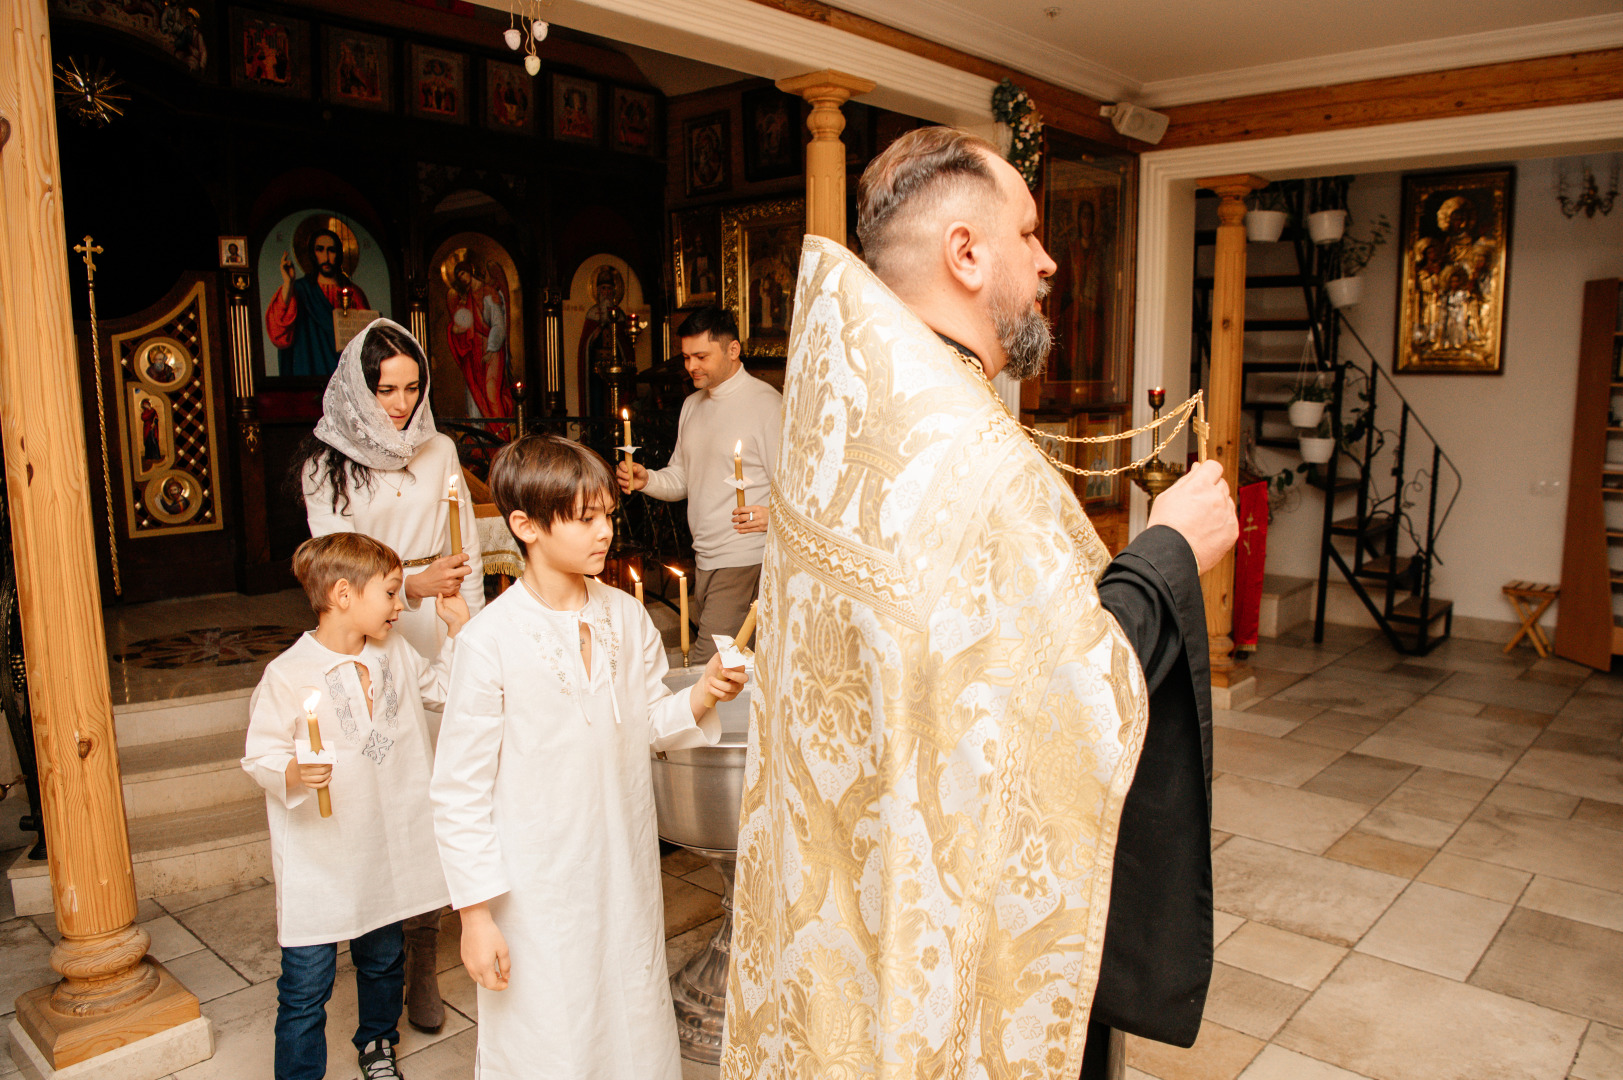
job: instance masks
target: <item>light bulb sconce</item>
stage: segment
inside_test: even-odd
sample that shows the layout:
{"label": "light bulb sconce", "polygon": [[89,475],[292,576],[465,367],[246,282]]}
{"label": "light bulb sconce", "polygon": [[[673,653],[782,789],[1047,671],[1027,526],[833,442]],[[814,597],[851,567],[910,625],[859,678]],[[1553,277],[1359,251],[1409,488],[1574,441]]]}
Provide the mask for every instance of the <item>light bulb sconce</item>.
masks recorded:
{"label": "light bulb sconce", "polygon": [[1579,191],[1576,196],[1570,196],[1571,182],[1565,170],[1560,170],[1557,175],[1557,198],[1564,216],[1571,219],[1581,212],[1587,217],[1593,219],[1598,211],[1603,217],[1610,214],[1618,195],[1620,168],[1619,161],[1614,158],[1611,166],[1608,191],[1602,196],[1594,172],[1587,161],[1581,166],[1582,178],[1578,185]]}

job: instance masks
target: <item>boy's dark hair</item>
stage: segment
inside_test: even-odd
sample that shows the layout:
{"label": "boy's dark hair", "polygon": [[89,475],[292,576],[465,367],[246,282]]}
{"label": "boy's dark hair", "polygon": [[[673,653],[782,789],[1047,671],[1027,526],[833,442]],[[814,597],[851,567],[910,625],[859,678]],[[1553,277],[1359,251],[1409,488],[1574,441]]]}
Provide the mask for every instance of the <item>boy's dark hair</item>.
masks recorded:
{"label": "boy's dark hair", "polygon": [[740,340],[737,319],[729,309],[708,305],[692,311],[677,328],[678,338],[693,337],[707,334],[724,347],[732,341]]}
{"label": "boy's dark hair", "polygon": [[306,540],[296,551],[293,558],[293,572],[305,590],[313,611],[319,615],[331,607],[331,589],[340,580],[347,580],[355,589],[363,589],[376,577],[403,569],[400,557],[388,546],[366,535],[348,532],[339,532]]}
{"label": "boy's dark hair", "polygon": [[511,529],[509,516],[519,510],[547,532],[556,521],[577,519],[580,509],[601,496],[611,511],[618,504],[618,488],[609,467],[597,453],[578,442],[553,434],[530,434],[508,444],[497,455],[490,469],[489,486],[501,516]]}

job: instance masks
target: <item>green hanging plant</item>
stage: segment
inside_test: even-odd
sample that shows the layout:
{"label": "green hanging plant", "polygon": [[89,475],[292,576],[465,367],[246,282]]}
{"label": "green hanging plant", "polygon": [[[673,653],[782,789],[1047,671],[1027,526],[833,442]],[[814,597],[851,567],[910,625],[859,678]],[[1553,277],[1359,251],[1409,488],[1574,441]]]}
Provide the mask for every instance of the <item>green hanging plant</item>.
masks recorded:
{"label": "green hanging plant", "polygon": [[993,90],[992,101],[994,119],[1010,128],[1013,137],[1005,158],[1023,177],[1029,188],[1036,189],[1040,176],[1042,121],[1027,93],[1006,78]]}

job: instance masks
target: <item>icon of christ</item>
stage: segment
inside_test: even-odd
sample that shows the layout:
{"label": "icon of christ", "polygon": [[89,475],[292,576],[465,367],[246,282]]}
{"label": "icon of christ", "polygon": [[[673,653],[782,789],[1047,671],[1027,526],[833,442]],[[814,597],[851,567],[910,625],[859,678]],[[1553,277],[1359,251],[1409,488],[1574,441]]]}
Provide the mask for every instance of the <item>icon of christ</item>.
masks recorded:
{"label": "icon of christ", "polygon": [[280,265],[282,284],[268,305],[265,315],[267,333],[277,349],[281,374],[327,377],[336,369],[338,357],[332,312],[343,305],[343,293],[348,289],[350,308],[371,308],[364,293],[343,270],[343,243],[335,231],[324,228],[315,232],[311,239],[310,261],[313,271],[295,278],[293,258],[284,250]]}

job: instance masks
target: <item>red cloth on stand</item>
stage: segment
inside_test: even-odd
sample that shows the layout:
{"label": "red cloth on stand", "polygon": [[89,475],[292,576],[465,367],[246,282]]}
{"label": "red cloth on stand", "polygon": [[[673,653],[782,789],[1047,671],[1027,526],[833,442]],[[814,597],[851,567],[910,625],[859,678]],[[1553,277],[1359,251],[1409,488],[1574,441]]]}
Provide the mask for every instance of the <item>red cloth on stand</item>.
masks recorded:
{"label": "red cloth on stand", "polygon": [[1259,616],[1266,562],[1266,541],[1269,511],[1267,482],[1257,482],[1242,486],[1239,491],[1238,504],[1239,537],[1235,551],[1234,602],[1232,635],[1236,648],[1254,648],[1258,641]]}

